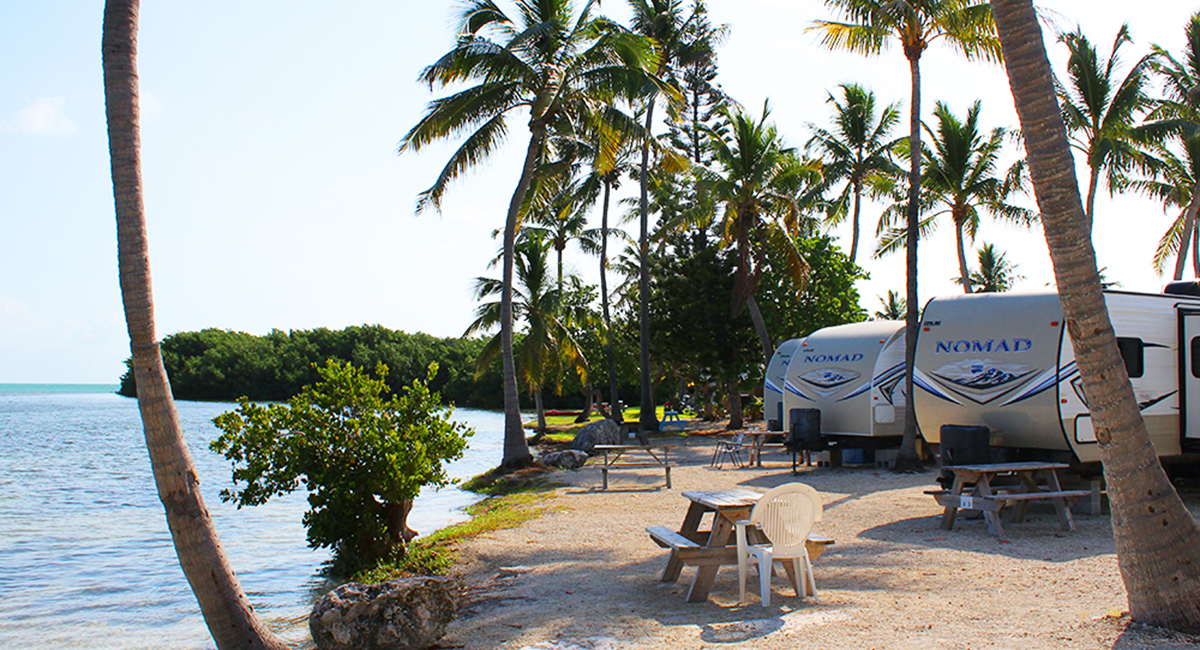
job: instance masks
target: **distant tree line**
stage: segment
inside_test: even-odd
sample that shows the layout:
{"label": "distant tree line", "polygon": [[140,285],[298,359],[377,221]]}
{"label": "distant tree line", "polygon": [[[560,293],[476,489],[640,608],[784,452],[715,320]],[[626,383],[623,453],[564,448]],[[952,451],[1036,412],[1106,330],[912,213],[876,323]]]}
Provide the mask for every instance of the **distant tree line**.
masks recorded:
{"label": "distant tree line", "polygon": [[[253,401],[284,401],[300,393],[303,387],[319,381],[318,367],[330,359],[341,360],[372,372],[380,361],[389,368],[385,382],[393,392],[417,379],[424,379],[430,362],[438,363],[438,373],[429,383],[430,389],[440,393],[444,400],[461,407],[495,409],[503,407],[499,360],[485,367],[476,379],[476,361],[487,340],[480,338],[440,338],[421,333],[411,334],[376,325],[365,325],[336,330],[325,329],[274,331],[262,336],[214,328],[173,334],[162,340],[162,354],[175,398],[186,400],[234,401],[243,396]],[[126,369],[118,394],[131,397],[137,395],[133,373]],[[566,398],[549,397],[550,406],[557,408],[567,405]]]}

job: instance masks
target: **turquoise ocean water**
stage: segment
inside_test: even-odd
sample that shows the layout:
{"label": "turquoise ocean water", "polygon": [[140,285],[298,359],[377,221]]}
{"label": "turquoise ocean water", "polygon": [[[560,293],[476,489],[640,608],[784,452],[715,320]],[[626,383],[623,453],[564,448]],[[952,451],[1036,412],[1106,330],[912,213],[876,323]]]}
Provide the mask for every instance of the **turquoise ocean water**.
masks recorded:
{"label": "turquoise ocean water", "polygon": [[[178,564],[153,483],[135,400],[115,395],[116,386],[0,384],[0,648],[185,649],[212,648],[213,644]],[[219,500],[219,491],[230,485],[230,466],[207,446],[217,434],[211,418],[236,406],[230,403],[176,402],[201,482],[202,492],[239,579],[257,611],[277,633],[294,644],[308,644],[307,611],[330,586],[318,573],[329,553],[308,548],[301,520],[306,494],[299,491],[261,506],[238,509]],[[501,455],[503,418],[501,413],[458,409],[455,418],[477,429],[465,457],[449,466],[456,478],[470,477],[497,465]],[[461,509],[479,497],[454,488],[422,492],[410,516],[410,526],[422,534],[467,518]]]}

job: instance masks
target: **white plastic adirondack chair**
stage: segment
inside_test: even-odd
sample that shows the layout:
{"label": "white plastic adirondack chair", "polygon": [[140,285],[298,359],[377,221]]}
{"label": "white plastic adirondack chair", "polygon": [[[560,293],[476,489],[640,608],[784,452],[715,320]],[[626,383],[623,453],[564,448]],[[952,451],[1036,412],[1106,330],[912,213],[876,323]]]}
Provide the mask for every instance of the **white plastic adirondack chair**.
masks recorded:
{"label": "white plastic adirondack chair", "polygon": [[[747,564],[751,556],[757,559],[762,606],[770,606],[770,583],[773,561],[792,562],[797,596],[810,595],[817,600],[816,587],[806,545],[806,540],[814,524],[821,520],[823,508],[819,493],[810,486],[799,483],[788,483],[772,489],[762,496],[753,509],[750,519],[736,522],[736,531],[740,592],[740,602],[745,602]],[[747,528],[755,526],[768,540],[764,543],[750,543]]]}

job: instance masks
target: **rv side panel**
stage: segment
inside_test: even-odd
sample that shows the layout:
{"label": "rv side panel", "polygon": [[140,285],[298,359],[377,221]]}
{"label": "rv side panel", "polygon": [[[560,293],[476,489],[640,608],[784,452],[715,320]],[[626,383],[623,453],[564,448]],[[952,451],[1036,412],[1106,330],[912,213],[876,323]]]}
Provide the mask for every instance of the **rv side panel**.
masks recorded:
{"label": "rv side panel", "polygon": [[925,308],[916,352],[915,387],[915,407],[922,435],[929,443],[940,443],[941,425],[986,425],[992,431],[992,446],[1070,451],[1062,426],[1057,393],[1060,380],[1074,372],[1074,364],[1058,365],[1062,333],[1062,315],[1057,295],[1049,292],[1021,294],[971,294],[932,299]]}

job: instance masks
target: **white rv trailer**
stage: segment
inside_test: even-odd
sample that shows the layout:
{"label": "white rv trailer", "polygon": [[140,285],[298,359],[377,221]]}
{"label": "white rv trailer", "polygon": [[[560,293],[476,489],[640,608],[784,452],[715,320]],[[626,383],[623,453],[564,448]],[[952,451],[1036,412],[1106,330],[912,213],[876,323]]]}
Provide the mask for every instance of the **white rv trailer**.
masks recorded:
{"label": "white rv trailer", "polygon": [[[1018,449],[1037,456],[1068,458],[1070,453],[1082,463],[1099,461],[1099,450],[1070,340],[1065,332],[1060,304],[1056,292],[971,294],[931,299],[923,311],[915,361],[915,408],[921,433],[927,442],[940,443],[940,425],[987,425],[992,447]],[[1160,457],[1178,456],[1200,443],[1200,298],[1192,296],[1105,291],[1107,307],[1147,428]]]}
{"label": "white rv trailer", "polygon": [[800,346],[802,339],[791,339],[780,344],[767,366],[764,380],[763,401],[763,412],[768,425],[767,430],[772,431],[784,431],[783,387],[786,379],[785,374],[792,355],[796,348]]}
{"label": "white rv trailer", "polygon": [[791,410],[799,408],[815,408],[820,410],[822,435],[830,436],[878,437],[903,435],[905,399],[903,384],[905,347],[903,321],[869,321],[823,328],[803,339],[793,352],[786,369],[783,396],[784,429],[791,431]]}

